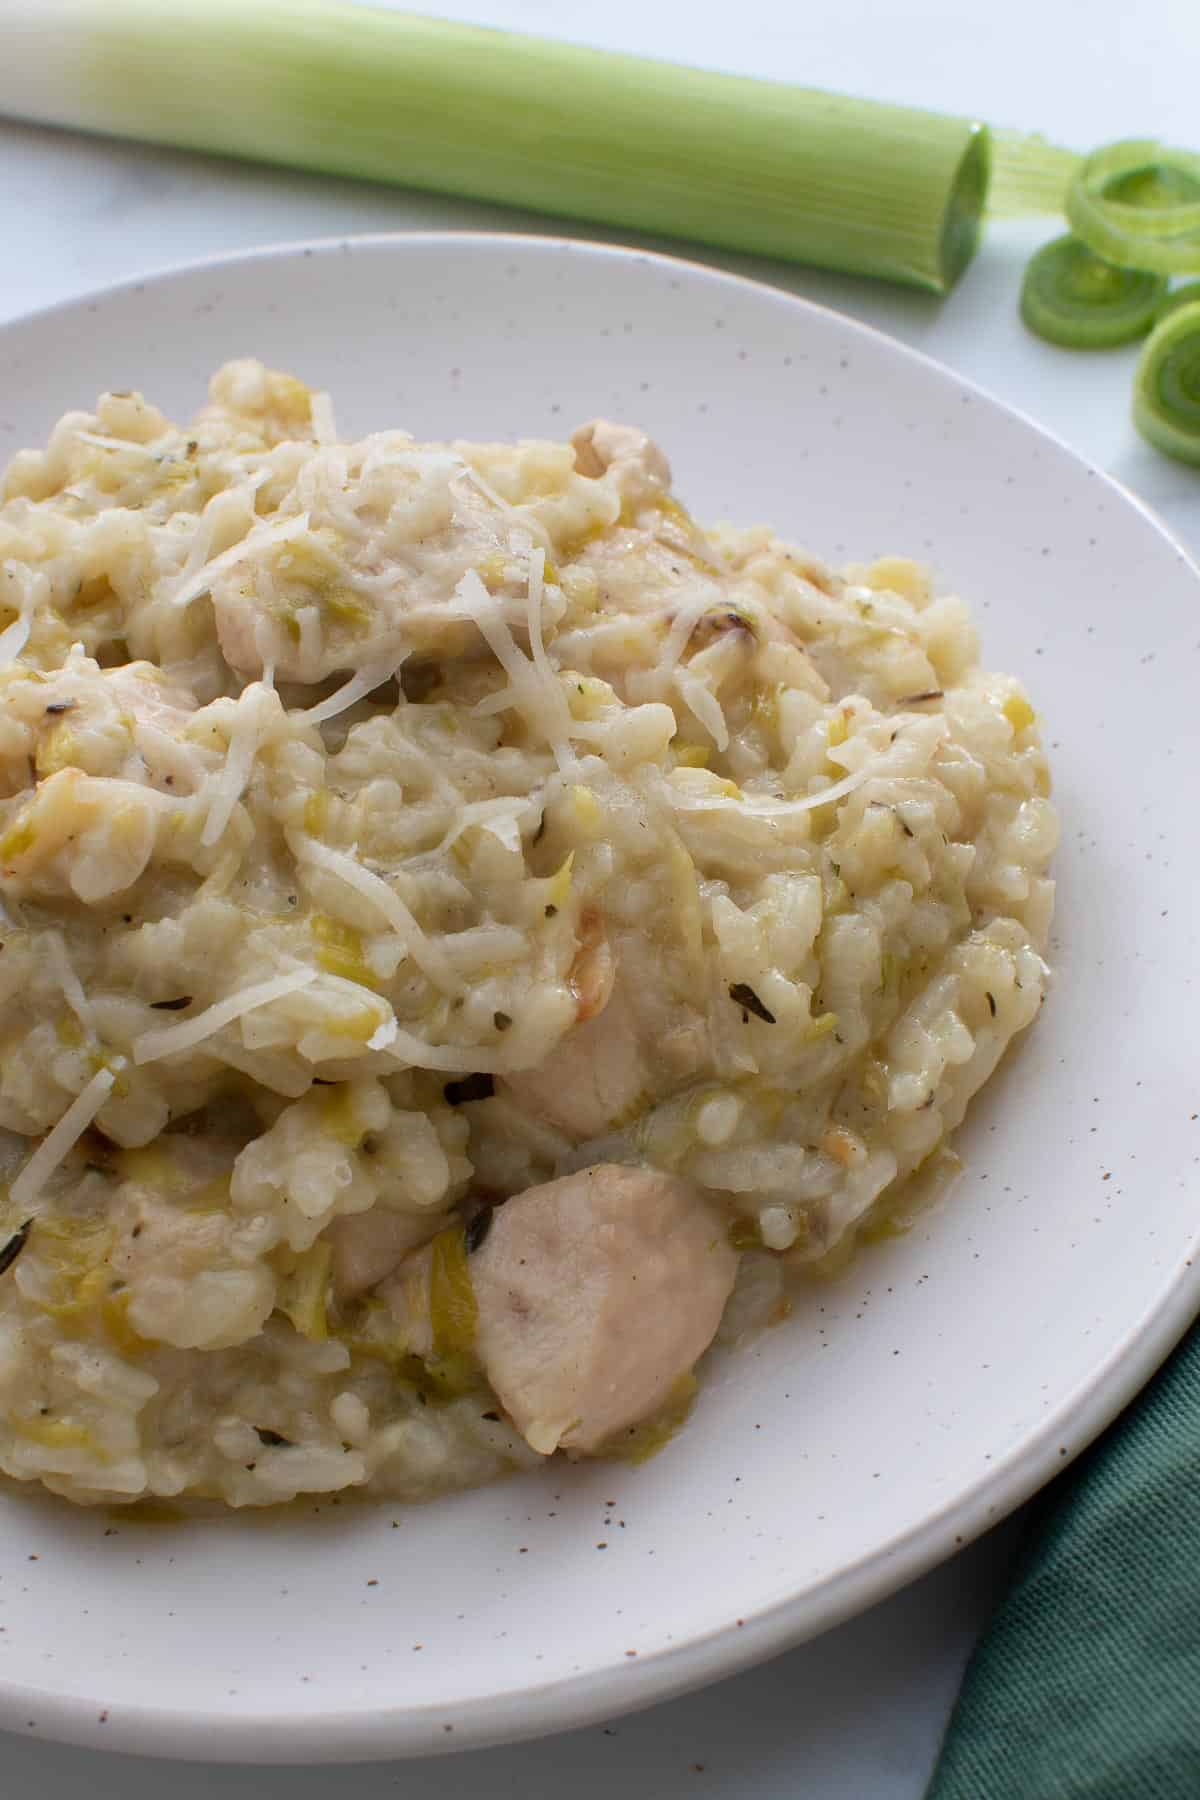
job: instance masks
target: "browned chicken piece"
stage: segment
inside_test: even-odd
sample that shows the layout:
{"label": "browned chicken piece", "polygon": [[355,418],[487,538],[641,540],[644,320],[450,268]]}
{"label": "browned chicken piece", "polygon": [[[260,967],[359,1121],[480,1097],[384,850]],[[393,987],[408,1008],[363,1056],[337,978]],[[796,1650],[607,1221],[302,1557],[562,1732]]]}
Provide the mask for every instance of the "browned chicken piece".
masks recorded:
{"label": "browned chicken piece", "polygon": [[617,1434],[654,1414],[712,1341],[734,1281],[738,1258],[727,1242],[725,1218],[688,1182],[648,1169],[600,1164],[525,1191],[497,1209],[488,1234],[468,1263],[478,1308],[478,1352],[489,1382],[517,1428],[537,1452],[548,1455],[558,1448],[594,1452],[610,1444]]}
{"label": "browned chicken piece", "polygon": [[577,931],[577,951],[568,976],[568,986],[577,1003],[577,1019],[582,1022],[604,1010],[611,997],[616,975],[616,959],[606,931],[603,916],[596,909],[588,908],[581,915]]}
{"label": "browned chicken piece", "polygon": [[612,475],[623,498],[635,506],[669,490],[671,482],[671,468],[661,449],[641,430],[601,419],[580,427],[571,436],[577,470],[583,475],[597,478],[607,473]]}

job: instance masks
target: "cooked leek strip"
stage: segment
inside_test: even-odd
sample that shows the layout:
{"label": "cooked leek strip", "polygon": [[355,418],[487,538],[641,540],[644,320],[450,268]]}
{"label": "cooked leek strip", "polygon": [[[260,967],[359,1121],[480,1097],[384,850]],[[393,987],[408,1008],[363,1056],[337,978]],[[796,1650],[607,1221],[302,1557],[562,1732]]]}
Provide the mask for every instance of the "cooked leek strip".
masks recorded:
{"label": "cooked leek strip", "polygon": [[347,175],[391,181],[893,279],[941,292],[950,287],[974,252],[988,182],[988,129],[974,121],[778,83],[708,72],[439,20],[319,0],[0,0],[0,111],[63,125]]}
{"label": "cooked leek strip", "polygon": [[1200,156],[1147,140],[1125,140],[1101,149],[1085,159],[1067,192],[1066,215],[1071,228],[1096,255],[1117,266],[1168,274],[1200,272]]}
{"label": "cooked leek strip", "polygon": [[1078,239],[1067,234],[1038,249],[1026,268],[1020,299],[1020,314],[1029,330],[1055,344],[1076,348],[1097,349],[1123,344],[1145,335],[1153,326],[1167,288],[1166,277],[1114,266],[1100,259]]}
{"label": "cooked leek strip", "polygon": [[1153,446],[1180,460],[1200,467],[1200,299],[1174,309],[1159,323],[1144,346],[1135,375],[1133,414],[1138,429]]}

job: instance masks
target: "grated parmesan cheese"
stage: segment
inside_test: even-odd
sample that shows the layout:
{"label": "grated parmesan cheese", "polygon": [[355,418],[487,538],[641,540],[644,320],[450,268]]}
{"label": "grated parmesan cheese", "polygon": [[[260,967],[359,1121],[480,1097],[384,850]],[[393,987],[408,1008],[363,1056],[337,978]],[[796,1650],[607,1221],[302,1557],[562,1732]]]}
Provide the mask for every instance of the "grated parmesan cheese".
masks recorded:
{"label": "grated parmesan cheese", "polygon": [[720,599],[720,593],[709,583],[701,583],[694,598],[679,607],[675,614],[653,671],[661,677],[669,677],[677,667],[697,625]]}
{"label": "grated parmesan cheese", "polygon": [[337,441],[337,432],[334,409],[330,395],[325,391],[313,391],[310,397],[310,416],[314,437],[317,443],[323,446],[334,445]]}
{"label": "grated parmesan cheese", "polygon": [[682,667],[676,667],[673,679],[678,692],[692,714],[710,735],[719,751],[724,752],[729,746],[730,736],[724,714],[717,696],[699,676]]}
{"label": "grated parmesan cheese", "polygon": [[788,800],[748,797],[736,798],[731,795],[685,793],[672,781],[664,783],[673,804],[678,810],[687,811],[732,810],[751,816],[766,818],[780,818],[799,815],[845,796],[882,771],[876,763],[867,765],[823,789],[803,797]]}
{"label": "grated parmesan cheese", "polygon": [[293,540],[309,533],[309,517],[307,512],[256,526],[247,536],[214,558],[205,561],[189,575],[185,572],[171,597],[171,603],[177,607],[185,606],[209,591],[213,577],[233,567],[248,556],[276,544]]}
{"label": "grated parmesan cheese", "polygon": [[[516,522],[519,528],[528,534],[531,540],[536,537],[547,550],[550,546],[550,540],[545,529],[537,518],[520,507],[506,500],[474,466],[462,459],[457,472],[458,478],[465,478],[500,512]],[[454,480],[452,476],[451,485],[453,490]]]}
{"label": "grated parmesan cheese", "polygon": [[237,702],[237,709],[223,767],[208,778],[210,796],[206,820],[201,835],[201,846],[210,847],[219,841],[249,781],[258,749],[263,722],[263,700],[274,688],[264,683],[254,682],[244,689]]}
{"label": "grated parmesan cheese", "polygon": [[19,656],[28,641],[31,630],[31,610],[25,609],[0,633],[0,668],[11,666]]}
{"label": "grated parmesan cheese", "polygon": [[402,941],[406,953],[436,987],[449,994],[460,993],[461,985],[443,954],[431,941],[401,898],[381,877],[362,866],[353,855],[335,850],[308,836],[293,832],[287,840],[298,860],[319,868],[339,879],[375,907]]}
{"label": "grated parmesan cheese", "polygon": [[130,440],[123,440],[82,429],[75,433],[77,441],[95,447],[118,452],[130,452],[144,457],[156,463],[162,460],[164,452],[150,445]]}
{"label": "grated parmesan cheese", "polygon": [[398,659],[394,656],[361,670],[322,701],[295,716],[310,725],[317,725],[344,712],[397,674],[406,657],[406,653]]}
{"label": "grated parmesan cheese", "polygon": [[453,1074],[500,1073],[511,1071],[514,1066],[513,1057],[502,1050],[489,1050],[476,1046],[431,1045],[397,1025],[396,1034],[389,1048],[389,1054],[404,1068],[418,1068]]}
{"label": "grated parmesan cheese", "polygon": [[544,670],[538,669],[535,650],[533,661],[522,654],[483,581],[474,570],[468,570],[454,590],[508,676],[515,704],[528,721],[541,731],[561,772],[572,770],[576,760],[569,741],[573,723],[562,688],[542,650]]}
{"label": "grated parmesan cheese", "polygon": [[134,1062],[141,1065],[193,1049],[215,1035],[227,1025],[255,1010],[315,982],[318,976],[316,969],[297,969],[252,985],[214,1004],[195,1017],[164,1028],[147,1031],[133,1041],[132,1050]]}
{"label": "grated parmesan cheese", "polygon": [[50,930],[44,934],[44,941],[48,954],[68,1005],[79,1021],[89,1039],[95,1039],[96,1035],[93,1012],[78,976],[71,962],[64,937],[60,931]]}
{"label": "grated parmesan cheese", "polygon": [[478,826],[491,832],[507,849],[520,850],[519,821],[531,814],[535,804],[524,796],[508,796],[468,804],[458,806],[457,815],[436,849],[439,854],[446,852],[471,827]]}
{"label": "grated parmesan cheese", "polygon": [[21,1212],[36,1199],[48,1180],[65,1160],[83,1134],[90,1126],[106,1102],[115,1084],[117,1070],[124,1067],[124,1058],[116,1059],[112,1068],[102,1068],[89,1081],[24,1165],[12,1183],[9,1192],[10,1203]]}

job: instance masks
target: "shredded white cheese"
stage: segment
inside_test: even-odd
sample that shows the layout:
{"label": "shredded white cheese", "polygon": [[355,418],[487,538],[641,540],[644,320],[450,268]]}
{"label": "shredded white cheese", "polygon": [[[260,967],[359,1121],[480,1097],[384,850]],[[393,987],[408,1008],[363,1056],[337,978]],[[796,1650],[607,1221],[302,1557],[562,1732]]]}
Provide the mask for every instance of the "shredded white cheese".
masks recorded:
{"label": "shredded white cheese", "polygon": [[266,466],[262,466],[247,473],[244,479],[214,495],[203,509],[198,523],[194,522],[187,554],[178,572],[178,582],[187,582],[210,558],[212,545],[218,534],[238,537],[254,527],[256,521],[255,498],[258,489],[270,479],[271,469]]}
{"label": "shredded white cheese", "polygon": [[504,1052],[469,1046],[431,1045],[397,1025],[396,1035],[389,1047],[389,1054],[403,1067],[413,1067],[454,1074],[499,1073],[511,1070],[514,1066],[512,1057]]}
{"label": "shredded white cheese", "polygon": [[255,681],[249,685],[239,697],[227,753],[223,767],[208,778],[210,796],[206,820],[201,835],[201,846],[210,847],[219,841],[249,781],[258,749],[263,721],[263,698],[273,690]]}
{"label": "shredded white cheese", "polygon": [[714,810],[732,810],[754,817],[777,818],[799,815],[849,794],[881,771],[877,765],[868,765],[821,790],[800,798],[785,800],[762,797],[737,797],[715,793],[687,793],[670,781],[663,784],[677,810],[699,812]]}
{"label": "shredded white cheese", "polygon": [[561,732],[567,753],[570,759],[568,739],[570,735],[572,720],[558,676],[550,662],[545,649],[543,631],[543,619],[545,552],[539,546],[528,550],[528,567],[526,617],[533,669],[544,684],[547,695],[552,697],[551,710],[555,718],[556,731]]}
{"label": "shredded white cheese", "polygon": [[92,1009],[75,969],[71,963],[65,940],[61,932],[50,929],[44,935],[44,943],[68,1005],[75,1014],[88,1037],[94,1039],[96,1035]]}
{"label": "shredded white cheese", "polygon": [[105,1104],[115,1084],[117,1069],[124,1066],[124,1059],[116,1059],[113,1068],[102,1068],[89,1081],[24,1165],[12,1183],[9,1192],[10,1203],[21,1212],[36,1199],[48,1180],[67,1157]]}
{"label": "shredded white cheese", "polygon": [[185,606],[210,590],[213,577],[233,567],[247,557],[276,544],[289,541],[307,534],[309,530],[309,517],[306,512],[298,515],[256,526],[241,540],[214,558],[204,562],[190,574],[185,573],[171,597],[172,604],[178,607]]}
{"label": "shredded white cheese", "polygon": [[676,668],[698,623],[720,598],[719,591],[703,582],[696,596],[677,610],[663,644],[654,671],[661,677],[669,677]]}
{"label": "shredded white cheese", "polygon": [[337,440],[337,432],[334,409],[330,395],[325,391],[313,391],[310,397],[310,416],[314,436],[318,444],[325,446],[335,444]]}
{"label": "shredded white cheese", "polygon": [[163,451],[150,445],[130,440],[123,440],[82,429],[75,433],[77,441],[96,447],[117,452],[130,452],[156,462],[160,461],[164,455]]}
{"label": "shredded white cheese", "polygon": [[[551,545],[548,533],[537,518],[507,500],[494,488],[476,468],[462,459],[457,472],[459,477],[465,477],[495,508],[518,524],[519,528],[528,533],[531,539],[537,537],[546,549]],[[452,476],[451,483],[452,490],[454,481]]]}
{"label": "shredded white cheese", "polygon": [[14,663],[27,643],[31,632],[31,612],[24,609],[0,634],[0,668],[8,667]]}
{"label": "shredded white cheese", "polygon": [[681,666],[675,669],[673,679],[678,692],[690,711],[712,738],[718,751],[724,752],[728,748],[730,739],[726,720],[718,698],[699,676]]}
{"label": "shredded white cheese", "polygon": [[496,604],[476,571],[468,570],[454,590],[508,676],[516,706],[548,743],[560,771],[566,772],[574,767],[575,760],[569,741],[573,723],[560,682],[542,652],[544,671],[537,666],[535,649],[532,661],[520,651]]}
{"label": "shredded white cheese", "polygon": [[309,725],[317,725],[347,710],[372,692],[397,673],[405,658],[393,655],[386,660],[364,668],[319,703],[295,715]]}
{"label": "shredded white cheese", "polygon": [[132,1050],[134,1062],[141,1065],[193,1049],[244,1015],[315,982],[319,972],[314,969],[296,969],[250,986],[214,1004],[195,1017],[164,1028],[147,1031],[134,1040]]}
{"label": "shredded white cheese", "polygon": [[437,848],[439,855],[448,850],[467,829],[477,826],[490,831],[508,848],[519,848],[519,821],[529,816],[534,809],[532,801],[522,796],[505,796],[486,801],[467,803],[458,808],[457,814]]}
{"label": "shredded white cheese", "polygon": [[429,938],[402,899],[380,876],[366,869],[352,854],[335,850],[315,839],[299,833],[291,833],[289,844],[298,860],[319,868],[339,879],[374,906],[400,939],[408,956],[439,989],[448,994],[459,994],[462,986],[447,960]]}

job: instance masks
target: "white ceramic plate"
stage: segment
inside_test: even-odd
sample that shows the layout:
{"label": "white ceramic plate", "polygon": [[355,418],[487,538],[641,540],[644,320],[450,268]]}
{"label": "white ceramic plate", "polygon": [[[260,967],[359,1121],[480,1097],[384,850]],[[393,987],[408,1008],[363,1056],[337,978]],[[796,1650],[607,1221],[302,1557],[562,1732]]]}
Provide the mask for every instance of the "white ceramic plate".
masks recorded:
{"label": "white ceramic plate", "polygon": [[550,239],[429,236],[275,249],[130,285],[0,329],[0,459],[104,388],[140,387],[168,410],[188,414],[221,360],[253,353],[332,390],[343,430],[400,424],[431,436],[560,434],[596,412],[641,422],[670,450],[679,490],[700,517],[769,522],[832,559],[915,553],[973,602],[990,664],[1024,676],[1047,722],[1063,824],[1054,993],[1030,1039],[987,1091],[960,1138],[968,1169],[948,1206],[905,1239],[875,1250],[708,1386],[689,1428],[649,1465],[564,1468],[408,1512],[353,1504],[165,1529],[22,1497],[0,1496],[0,1725],[157,1754],[300,1761],[427,1752],[552,1731],[637,1707],[744,1666],[879,1599],[999,1518],[1077,1453],[1135,1391],[1200,1307],[1200,1221],[1195,798],[1200,630],[1198,571],[1138,504],[1037,429],[922,357],[833,313],[690,264]]}

